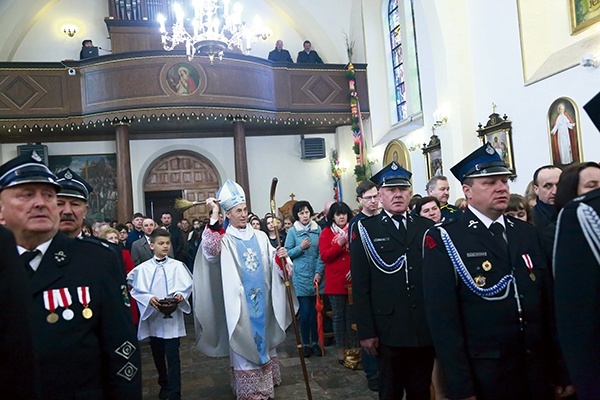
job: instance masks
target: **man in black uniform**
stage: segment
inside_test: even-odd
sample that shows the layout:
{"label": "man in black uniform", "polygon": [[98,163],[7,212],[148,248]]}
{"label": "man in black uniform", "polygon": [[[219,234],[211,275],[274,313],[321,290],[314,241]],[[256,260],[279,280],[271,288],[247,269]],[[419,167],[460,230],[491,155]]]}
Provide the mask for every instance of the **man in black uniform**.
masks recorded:
{"label": "man in black uniform", "polygon": [[379,399],[402,399],[405,391],[408,400],[428,400],[434,357],[434,352],[424,310],[422,284],[422,239],[426,230],[433,225],[432,221],[415,215],[410,215],[407,211],[411,194],[410,173],[394,161],[370,179],[379,186],[379,194],[383,210],[379,215],[359,221],[352,232],[351,253],[351,264],[355,317],[361,346],[371,355],[379,355]]}
{"label": "man in black uniform", "polygon": [[429,196],[435,197],[439,200],[442,219],[442,221],[448,222],[456,218],[462,214],[462,210],[458,207],[452,204],[448,203],[449,197],[449,191],[450,189],[447,177],[442,175],[438,175],[431,178],[426,185],[426,191]]}
{"label": "man in black uniform", "polygon": [[117,267],[118,261],[116,254],[100,241],[81,238],[72,240],[59,231],[59,216],[56,194],[60,187],[56,182],[56,178],[42,162],[40,157],[34,152],[30,155],[22,155],[0,166],[0,221],[13,232],[24,268],[29,276],[30,298],[32,302],[32,316],[33,346],[41,372],[40,385],[41,397],[46,400],[83,398],[96,400],[129,399],[141,399],[140,353],[130,312],[125,281]]}
{"label": "man in black uniform", "polygon": [[84,179],[68,168],[57,173],[57,183],[62,187],[57,195],[57,202],[59,210],[60,220],[60,230],[68,236],[74,238],[82,235],[82,231],[84,220],[89,209],[88,201],[89,195],[93,189]]}
{"label": "man in black uniform", "polygon": [[[559,352],[553,336],[550,278],[535,228],[531,225],[503,215],[509,201],[508,179],[511,172],[491,145],[487,144],[474,151],[450,170],[460,181],[469,205],[462,216],[449,223],[430,229],[424,240],[424,279],[425,305],[436,351],[446,378],[446,393],[451,399],[522,400],[553,400],[551,373],[559,370]],[[573,392],[570,388],[560,392],[567,394]]]}
{"label": "man in black uniform", "polygon": [[36,385],[38,380],[37,369],[34,360],[33,343],[30,323],[31,309],[31,303],[28,296],[22,294],[28,291],[28,283],[25,270],[19,259],[13,234],[6,228],[0,225],[0,311],[0,372],[0,389],[3,398],[12,399],[35,399],[39,398]]}

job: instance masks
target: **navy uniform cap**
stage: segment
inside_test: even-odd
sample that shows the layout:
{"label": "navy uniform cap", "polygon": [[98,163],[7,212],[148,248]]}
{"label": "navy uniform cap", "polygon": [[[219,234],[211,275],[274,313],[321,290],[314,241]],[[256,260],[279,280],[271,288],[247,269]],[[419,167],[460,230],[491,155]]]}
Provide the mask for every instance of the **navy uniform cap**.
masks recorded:
{"label": "navy uniform cap", "polygon": [[58,194],[59,196],[63,196],[79,198],[86,201],[88,200],[89,196],[93,189],[84,179],[69,168],[57,173],[57,183],[62,187]]}
{"label": "navy uniform cap", "polygon": [[466,178],[475,177],[481,177],[501,175],[513,175],[501,158],[489,142],[488,142],[470,154],[468,156],[451,168],[451,173],[457,178],[462,184]]}
{"label": "navy uniform cap", "polygon": [[403,168],[403,167],[394,161],[386,166],[376,174],[369,179],[376,184],[378,188],[389,186],[406,186],[410,187],[411,185],[410,181],[412,173]]}
{"label": "navy uniform cap", "polygon": [[45,183],[53,185],[57,191],[61,188],[56,182],[56,177],[43,162],[39,155],[35,150],[21,155],[11,160],[0,166],[0,190],[21,184],[34,183]]}

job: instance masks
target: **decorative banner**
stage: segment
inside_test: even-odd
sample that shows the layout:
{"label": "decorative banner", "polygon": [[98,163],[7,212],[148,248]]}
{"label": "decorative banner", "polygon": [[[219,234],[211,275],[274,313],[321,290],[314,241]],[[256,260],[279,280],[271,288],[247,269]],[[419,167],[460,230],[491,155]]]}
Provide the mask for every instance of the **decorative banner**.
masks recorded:
{"label": "decorative banner", "polygon": [[356,91],[356,76],[353,64],[349,63],[347,67],[347,71],[346,75],[349,83],[349,87],[352,129],[354,141],[353,148],[356,158],[356,165],[354,169],[354,173],[356,177],[357,182],[361,182],[368,179],[371,175],[370,164],[367,159],[362,130],[362,121],[360,113],[360,105],[357,92]]}

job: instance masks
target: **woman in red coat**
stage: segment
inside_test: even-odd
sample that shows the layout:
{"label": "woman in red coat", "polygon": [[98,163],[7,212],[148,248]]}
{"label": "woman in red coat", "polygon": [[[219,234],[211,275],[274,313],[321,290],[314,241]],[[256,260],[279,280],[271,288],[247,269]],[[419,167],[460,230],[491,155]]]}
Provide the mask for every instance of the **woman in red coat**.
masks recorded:
{"label": "woman in red coat", "polygon": [[344,349],[355,347],[356,339],[356,333],[351,327],[353,320],[349,303],[347,285],[351,283],[350,264],[350,258],[348,232],[349,221],[353,215],[348,205],[342,202],[337,202],[331,206],[327,215],[327,225],[323,230],[319,239],[319,250],[321,258],[324,263],[325,283],[325,293],[329,298],[331,303],[333,316],[333,326],[339,363],[343,365],[344,355]]}

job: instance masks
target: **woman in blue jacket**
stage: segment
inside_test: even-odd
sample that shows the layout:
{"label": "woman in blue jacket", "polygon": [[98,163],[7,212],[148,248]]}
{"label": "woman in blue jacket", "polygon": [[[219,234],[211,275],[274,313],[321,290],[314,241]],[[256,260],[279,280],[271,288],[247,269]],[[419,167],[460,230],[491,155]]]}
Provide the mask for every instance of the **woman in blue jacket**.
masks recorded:
{"label": "woman in blue jacket", "polygon": [[285,247],[294,265],[293,282],[299,303],[299,321],[302,338],[304,356],[309,357],[314,353],[320,356],[321,350],[318,344],[317,324],[315,304],[316,300],[315,282],[319,284],[323,275],[324,266],[320,257],[318,244],[321,229],[311,218],[314,210],[308,201],[299,201],[294,204],[292,212],[296,220],[288,232],[285,241]]}

